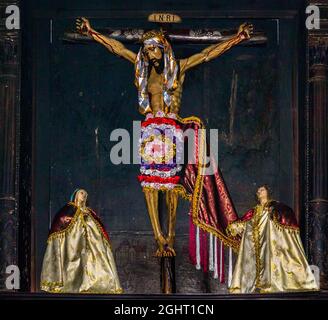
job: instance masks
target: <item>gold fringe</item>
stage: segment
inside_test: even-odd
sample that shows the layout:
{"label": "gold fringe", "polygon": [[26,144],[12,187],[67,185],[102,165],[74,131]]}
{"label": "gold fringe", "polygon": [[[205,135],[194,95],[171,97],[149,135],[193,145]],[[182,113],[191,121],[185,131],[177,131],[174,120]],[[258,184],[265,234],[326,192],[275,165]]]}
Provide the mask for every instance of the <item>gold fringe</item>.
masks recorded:
{"label": "gold fringe", "polygon": [[211,226],[201,223],[197,220],[196,223],[193,219],[194,224],[203,230],[207,232],[211,233],[215,236],[225,245],[232,248],[235,253],[238,253],[239,247],[239,242],[238,240],[234,240],[230,238],[225,235],[220,231],[216,229],[215,229]]}
{"label": "gold fringe", "polygon": [[276,215],[274,215],[273,218],[274,225],[281,231],[286,230],[291,233],[293,232],[298,233],[300,233],[300,231],[298,227],[284,225],[279,222]]}
{"label": "gold fringe", "polygon": [[96,292],[91,291],[91,292],[86,291],[82,291],[79,293],[84,294],[120,294],[124,293],[124,292],[123,288],[120,288],[113,291],[109,292],[102,292],[94,291]]}
{"label": "gold fringe", "polygon": [[[77,293],[75,292],[62,292],[62,288],[63,284],[61,284],[58,282],[42,282],[41,286],[41,290],[51,293],[61,293],[88,294],[120,294],[124,293],[124,292],[123,288],[120,288],[113,291],[108,292],[92,291],[94,292],[82,291]],[[60,287],[59,289],[58,287],[59,285]]]}
{"label": "gold fringe", "polygon": [[[54,232],[50,235],[49,236],[47,241],[48,243],[52,240],[56,238],[62,238],[68,233],[72,230],[73,227],[77,220],[80,213],[80,210],[77,206],[77,210],[74,215],[72,219],[69,223],[67,227],[65,229],[58,231]],[[69,204],[71,204],[70,202]]]}
{"label": "gold fringe", "polygon": [[63,286],[63,282],[56,282],[42,281],[41,284],[41,286]]}
{"label": "gold fringe", "polygon": [[178,185],[172,190],[178,194],[184,199],[188,201],[192,201],[192,194],[187,193],[186,189],[181,185],[180,184]]}
{"label": "gold fringe", "polygon": [[[299,232],[299,227],[289,226],[281,224],[278,220],[277,214],[278,213],[274,212],[273,217],[271,220],[273,221],[275,225],[279,230],[283,229],[292,231]],[[268,208],[268,210],[270,206],[273,201],[277,201],[270,198],[264,206],[264,208]]]}
{"label": "gold fringe", "polygon": [[63,282],[54,282],[42,281],[40,287],[40,289],[47,292],[56,293],[60,293],[62,289],[63,285]]}
{"label": "gold fringe", "polygon": [[[89,208],[87,212],[82,212],[78,206],[77,209],[72,219],[66,228],[60,231],[55,232],[51,234],[48,238],[47,243],[48,243],[54,239],[63,238],[64,238],[66,234],[70,233],[79,216],[82,214],[86,213],[93,221],[97,226],[98,229],[102,236],[102,237],[109,246],[110,249],[112,249],[111,245],[107,238],[103,235],[103,231],[101,226],[100,224],[93,216],[89,211]],[[83,223],[85,228],[86,228],[85,220],[84,219],[82,215],[82,223]],[[73,205],[76,207],[76,205],[72,203],[68,204]],[[89,235],[85,234],[86,238]]]}

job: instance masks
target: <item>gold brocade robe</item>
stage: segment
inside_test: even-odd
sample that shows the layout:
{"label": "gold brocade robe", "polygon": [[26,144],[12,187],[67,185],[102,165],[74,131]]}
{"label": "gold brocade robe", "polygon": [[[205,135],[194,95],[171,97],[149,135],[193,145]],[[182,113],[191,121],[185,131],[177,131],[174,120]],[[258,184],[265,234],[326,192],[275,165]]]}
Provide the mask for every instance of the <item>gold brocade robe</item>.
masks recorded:
{"label": "gold brocade robe", "polygon": [[269,207],[257,205],[254,210],[254,215],[249,221],[238,221],[233,223],[228,227],[228,231],[233,235],[242,234],[238,257],[236,262],[231,284],[228,290],[232,293],[252,293],[256,292],[265,293],[319,290],[315,279],[306,259],[298,228],[290,227],[282,225],[275,219],[270,216]]}
{"label": "gold brocade robe", "polygon": [[43,262],[41,277],[41,290],[54,293],[78,293],[111,294],[123,292],[119,280],[114,259],[108,238],[104,236],[104,232],[99,222],[88,208],[84,211],[76,207],[76,211],[71,221],[67,227],[60,231],[54,232],[48,237],[48,243]]}

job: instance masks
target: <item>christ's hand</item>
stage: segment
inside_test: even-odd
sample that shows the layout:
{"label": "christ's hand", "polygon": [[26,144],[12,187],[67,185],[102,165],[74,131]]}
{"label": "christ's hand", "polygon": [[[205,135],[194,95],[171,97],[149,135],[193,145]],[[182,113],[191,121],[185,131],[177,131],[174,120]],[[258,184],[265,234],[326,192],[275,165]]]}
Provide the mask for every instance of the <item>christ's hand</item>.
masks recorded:
{"label": "christ's hand", "polygon": [[239,27],[237,34],[242,40],[246,40],[250,38],[253,33],[253,26],[252,24],[244,23]]}
{"label": "christ's hand", "polygon": [[89,20],[83,17],[76,19],[76,28],[79,33],[85,35],[89,35],[90,30],[92,30]]}

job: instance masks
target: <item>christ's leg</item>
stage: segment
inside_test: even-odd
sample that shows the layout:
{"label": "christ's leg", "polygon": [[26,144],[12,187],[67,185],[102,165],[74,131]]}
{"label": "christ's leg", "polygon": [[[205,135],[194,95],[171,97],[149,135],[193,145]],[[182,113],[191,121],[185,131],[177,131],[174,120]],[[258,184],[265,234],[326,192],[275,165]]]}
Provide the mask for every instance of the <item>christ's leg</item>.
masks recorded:
{"label": "christ's leg", "polygon": [[167,249],[173,253],[171,254],[175,256],[174,245],[175,237],[176,219],[176,215],[178,200],[178,194],[172,190],[168,190],[166,193],[166,203],[168,211],[168,236],[167,234],[168,247]]}
{"label": "christ's leg", "polygon": [[159,220],[158,205],[158,193],[159,191],[155,189],[144,188],[143,190],[145,197],[146,202],[148,211],[150,218],[154,234],[156,240],[158,245],[158,249],[156,253],[157,256],[163,256],[165,251],[165,247],[167,246],[167,242],[162,232]]}

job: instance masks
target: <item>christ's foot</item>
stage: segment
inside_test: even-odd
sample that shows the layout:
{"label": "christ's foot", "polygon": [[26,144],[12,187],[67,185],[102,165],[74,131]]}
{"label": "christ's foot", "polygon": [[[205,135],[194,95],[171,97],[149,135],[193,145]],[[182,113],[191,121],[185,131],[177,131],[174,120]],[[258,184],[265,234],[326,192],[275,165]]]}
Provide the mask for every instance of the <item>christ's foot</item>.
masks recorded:
{"label": "christ's foot", "polygon": [[163,246],[165,247],[159,247],[157,250],[155,255],[158,257],[172,257],[176,256],[176,253],[174,249],[168,245]]}

